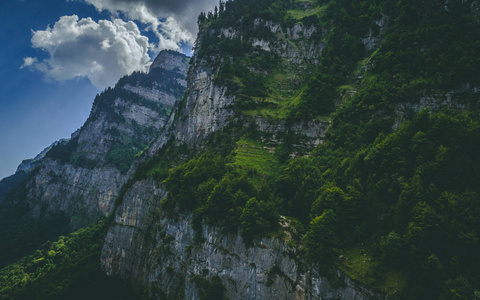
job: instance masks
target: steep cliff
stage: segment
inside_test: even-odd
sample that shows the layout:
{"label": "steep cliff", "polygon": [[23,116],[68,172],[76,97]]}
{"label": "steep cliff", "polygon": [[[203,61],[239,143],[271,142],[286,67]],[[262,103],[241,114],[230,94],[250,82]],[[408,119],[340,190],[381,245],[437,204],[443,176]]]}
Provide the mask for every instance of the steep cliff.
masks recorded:
{"label": "steep cliff", "polygon": [[[233,299],[364,299],[394,297],[418,299],[456,294],[473,295],[478,272],[469,267],[461,271],[455,267],[461,252],[471,248],[441,250],[439,232],[459,234],[478,223],[478,218],[471,214],[465,228],[447,226],[446,215],[462,219],[456,198],[471,209],[478,206],[478,188],[460,170],[477,177],[478,155],[473,154],[478,128],[474,111],[478,110],[479,72],[469,64],[469,49],[477,49],[476,0],[447,3],[403,0],[393,4],[386,1],[260,1],[238,0],[221,3],[218,13],[199,16],[200,30],[187,80],[187,92],[168,122],[168,127],[150,147],[151,160],[145,162],[123,191],[102,251],[102,264],[108,274],[119,275],[147,288],[147,294],[154,298],[206,299],[214,293]],[[474,237],[452,241],[455,245],[478,244]],[[453,275],[449,276],[442,270],[447,264]],[[463,29],[466,36],[456,34]],[[471,265],[474,259],[464,258]],[[446,18],[448,25],[440,26]]]}
{"label": "steep cliff", "polygon": [[[238,151],[257,149],[272,157],[274,152],[288,144],[287,157],[295,157],[299,153],[306,154],[323,141],[326,129],[331,125],[328,116],[313,118],[301,118],[295,116],[309,79],[320,63],[325,44],[334,37],[318,24],[311,24],[301,17],[287,24],[264,17],[253,17],[246,20],[209,24],[206,20],[201,26],[187,79],[187,87],[184,99],[171,117],[167,127],[148,150],[153,157],[158,150],[157,158],[142,167],[135,181],[129,183],[114,216],[114,223],[107,234],[101,260],[106,272],[111,275],[119,275],[147,288],[149,297],[164,299],[202,299],[204,287],[219,278],[226,298],[233,299],[332,299],[340,297],[346,299],[367,299],[381,296],[360,286],[339,271],[334,277],[335,284],[319,274],[318,268],[309,265],[301,256],[297,247],[290,245],[282,238],[258,238],[250,247],[239,232],[226,233],[223,227],[203,222],[200,233],[195,231],[194,213],[175,210],[174,214],[165,212],[161,202],[168,194],[156,173],[162,166],[161,160],[183,144],[187,144],[191,151],[174,158],[182,160],[196,152],[195,148],[203,148],[210,138],[225,131],[235,137],[244,125],[260,135],[260,146],[249,140],[237,143]],[[369,25],[361,35],[366,36],[365,46],[369,54],[379,46],[382,34],[373,35]],[[295,14],[308,12],[312,8],[293,6]],[[218,140],[211,145],[220,147],[223,143]],[[380,24],[385,27],[385,21],[374,21]],[[178,160],[167,165],[177,165]]]}
{"label": "steep cliff", "polygon": [[340,272],[336,281],[332,284],[330,280],[319,275],[316,268],[307,264],[299,258],[297,248],[288,244],[281,238],[264,238],[256,240],[253,245],[248,246],[238,233],[227,233],[220,227],[203,224],[201,233],[195,232],[191,215],[176,212],[173,218],[162,211],[160,200],[166,195],[163,187],[150,179],[136,183],[127,193],[115,216],[115,224],[108,232],[101,259],[106,272],[110,275],[120,275],[124,278],[148,288],[148,296],[158,299],[198,299],[203,285],[211,283],[212,278],[220,278],[225,298],[232,299],[358,299],[368,299],[380,296],[360,286]]}
{"label": "steep cliff", "polygon": [[274,135],[291,130],[300,135],[305,134],[319,139],[329,122],[295,120],[286,124],[287,112],[294,105],[293,100],[301,94],[305,79],[319,62],[324,46],[323,42],[324,34],[313,25],[307,26],[300,22],[286,25],[267,19],[258,17],[244,21],[223,22],[217,26],[209,26],[204,24],[196,42],[197,51],[192,60],[192,67],[189,73],[186,98],[179,108],[178,121],[175,125],[175,136],[177,141],[200,145],[207,136],[221,129],[234,120],[257,124],[261,131],[268,132]]}

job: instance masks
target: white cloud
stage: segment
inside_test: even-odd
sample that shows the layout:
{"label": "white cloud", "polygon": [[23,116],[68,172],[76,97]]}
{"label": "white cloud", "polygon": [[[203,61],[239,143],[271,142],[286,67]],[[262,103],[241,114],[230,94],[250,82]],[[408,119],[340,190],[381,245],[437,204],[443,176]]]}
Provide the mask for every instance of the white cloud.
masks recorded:
{"label": "white cloud", "polygon": [[131,21],[127,22],[117,19],[112,21],[104,20],[96,22],[90,18],[79,19],[76,15],[62,17],[54,24],[53,28],[48,27],[44,30],[33,31],[31,42],[33,47],[42,49],[49,53],[49,58],[39,62],[34,58],[24,58],[24,66],[32,66],[44,73],[49,78],[59,81],[67,80],[77,77],[87,77],[96,87],[103,88],[113,85],[122,76],[137,70],[146,71],[151,62],[148,53],[149,44],[147,37],[143,36],[135,23]]}
{"label": "white cloud", "polygon": [[24,62],[20,68],[21,69],[25,68],[26,67],[32,66],[36,61],[37,63],[37,58],[30,57],[27,57],[23,58]]}
{"label": "white cloud", "polygon": [[149,29],[153,31],[159,39],[158,50],[163,49],[170,49],[179,50],[179,46],[181,42],[193,44],[197,30],[197,16],[203,11],[208,11],[213,9],[218,0],[116,0],[83,0],[93,5],[99,11],[108,11],[113,14],[122,13],[132,20],[136,20],[149,25]]}

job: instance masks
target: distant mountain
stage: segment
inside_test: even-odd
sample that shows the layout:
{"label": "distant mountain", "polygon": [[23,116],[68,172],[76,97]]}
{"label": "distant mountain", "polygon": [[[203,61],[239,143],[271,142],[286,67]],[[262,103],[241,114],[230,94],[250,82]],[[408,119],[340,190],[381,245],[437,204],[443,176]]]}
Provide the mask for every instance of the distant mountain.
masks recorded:
{"label": "distant mountain", "polygon": [[23,160],[21,164],[17,168],[15,174],[0,180],[0,202],[10,189],[21,183],[23,180],[27,178],[30,172],[45,156],[48,151],[53,147],[59,144],[66,144],[68,141],[68,139],[62,139],[53,143],[53,144],[46,148],[33,159],[29,159]]}
{"label": "distant mountain", "polygon": [[106,215],[112,212],[114,201],[121,187],[131,175],[130,169],[136,155],[145,150],[165,124],[175,103],[182,98],[185,88],[185,79],[188,66],[188,58],[182,54],[171,51],[161,51],[149,73],[136,72],[121,79],[114,88],[109,88],[96,97],[89,118],[81,128],[73,134],[70,140],[56,143],[33,164],[28,160],[19,165],[19,170],[34,168],[35,170],[25,185],[28,192],[26,199],[10,199],[10,201],[27,201],[32,209],[32,214],[37,217],[50,212],[64,212],[76,218],[77,222],[87,224],[101,215]]}
{"label": "distant mountain", "polygon": [[[184,54],[171,51],[161,51],[158,56],[155,64],[148,73],[136,72],[121,79],[114,88],[108,88],[95,98],[89,118],[81,128],[72,134],[70,140],[61,140],[53,144],[33,159],[23,161],[14,175],[0,182],[0,216],[3,220],[4,227],[0,226],[0,245],[0,250],[7,249],[8,257],[16,257],[40,246],[46,239],[42,240],[42,235],[49,239],[55,238],[55,232],[62,234],[89,224],[113,212],[115,200],[122,186],[132,176],[137,157],[148,148],[151,141],[160,133],[176,102],[182,99],[185,89],[185,81],[189,60]],[[22,234],[22,230],[36,231],[35,235],[27,242],[29,235],[24,232],[25,238],[16,237]],[[21,244],[26,245],[23,250],[12,252],[8,249],[20,248]],[[3,253],[0,257],[0,266],[10,258],[3,258]],[[47,229],[37,232],[43,226],[48,228],[48,224],[52,224],[51,230]]]}

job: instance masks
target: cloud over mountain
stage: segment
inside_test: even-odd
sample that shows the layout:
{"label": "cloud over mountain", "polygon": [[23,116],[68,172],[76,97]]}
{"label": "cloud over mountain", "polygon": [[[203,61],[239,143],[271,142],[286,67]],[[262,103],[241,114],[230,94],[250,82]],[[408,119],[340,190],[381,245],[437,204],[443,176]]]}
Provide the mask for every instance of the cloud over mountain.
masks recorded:
{"label": "cloud over mountain", "polygon": [[114,14],[122,13],[129,18],[133,20],[137,20],[145,24],[149,24],[151,30],[154,31],[159,39],[159,48],[178,49],[179,42],[185,42],[191,44],[194,42],[197,26],[196,21],[200,12],[212,10],[219,0],[182,0],[184,1],[175,0],[83,0],[86,2],[94,5],[97,10],[102,11],[106,10]]}
{"label": "cloud over mountain", "polygon": [[33,35],[31,40],[33,48],[39,48],[49,53],[49,58],[39,61],[32,57],[26,57],[21,68],[30,66],[44,73],[48,78],[60,81],[71,79],[77,77],[87,77],[96,87],[103,88],[113,85],[121,76],[137,70],[147,70],[150,63],[150,58],[148,54],[149,45],[147,37],[143,36],[135,23],[131,21],[127,22],[117,19],[112,21],[102,20],[96,22],[90,18],[79,19],[76,15],[62,17],[54,24],[53,28],[48,27],[44,30],[33,31]]}

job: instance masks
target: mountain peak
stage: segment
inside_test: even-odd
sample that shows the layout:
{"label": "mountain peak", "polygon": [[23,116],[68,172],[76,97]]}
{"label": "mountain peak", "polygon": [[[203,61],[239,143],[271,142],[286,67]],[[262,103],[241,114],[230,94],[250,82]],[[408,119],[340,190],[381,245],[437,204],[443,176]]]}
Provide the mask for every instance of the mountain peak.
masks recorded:
{"label": "mountain peak", "polygon": [[171,50],[162,50],[157,56],[154,61],[150,67],[150,72],[152,69],[159,68],[167,70],[172,70],[178,68],[182,73],[187,71],[188,65],[187,63],[189,59],[187,56],[179,52]]}

